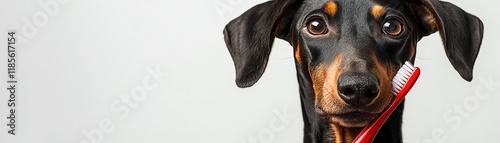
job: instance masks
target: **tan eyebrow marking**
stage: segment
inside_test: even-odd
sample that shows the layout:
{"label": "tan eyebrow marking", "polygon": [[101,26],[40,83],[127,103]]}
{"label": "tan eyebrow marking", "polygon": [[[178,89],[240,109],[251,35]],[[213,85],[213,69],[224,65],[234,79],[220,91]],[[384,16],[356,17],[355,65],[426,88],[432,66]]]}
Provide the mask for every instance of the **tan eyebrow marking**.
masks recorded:
{"label": "tan eyebrow marking", "polygon": [[337,12],[337,8],[338,8],[336,3],[331,1],[327,2],[324,6],[323,11],[327,14],[333,17]]}
{"label": "tan eyebrow marking", "polygon": [[376,4],[372,7],[372,8],[371,12],[372,16],[376,19],[380,18],[384,13],[385,12],[385,8],[383,6]]}

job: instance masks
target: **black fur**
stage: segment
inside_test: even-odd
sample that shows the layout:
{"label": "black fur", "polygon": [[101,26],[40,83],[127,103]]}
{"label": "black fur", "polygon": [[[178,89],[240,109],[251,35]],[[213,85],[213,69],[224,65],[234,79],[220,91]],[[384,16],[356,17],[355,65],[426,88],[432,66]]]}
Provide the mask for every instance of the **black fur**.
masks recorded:
{"label": "black fur", "polygon": [[[315,94],[310,74],[310,69],[322,63],[330,63],[340,53],[352,53],[346,59],[356,61],[360,59],[367,62],[362,65],[374,65],[373,61],[366,58],[371,53],[375,53],[378,60],[391,68],[397,68],[405,61],[415,62],[416,43],[424,37],[439,31],[449,60],[458,73],[467,81],[472,80],[472,70],[481,45],[483,34],[483,25],[480,19],[447,2],[443,2],[436,0],[379,0],[367,1],[335,0],[338,7],[337,15],[332,18],[324,18],[329,26],[336,28],[340,32],[319,38],[304,33],[304,25],[312,15],[326,15],[320,11],[327,0],[273,0],[255,6],[227,24],[224,30],[224,40],[233,59],[236,70],[236,84],[242,88],[249,87],[255,84],[264,73],[275,37],[288,41],[294,48],[300,45],[301,61],[296,61],[297,76],[300,88],[301,104],[304,123],[304,143],[313,143],[328,142],[335,139],[334,132],[330,127],[327,121],[316,112]],[[381,129],[374,142],[387,143],[397,143],[402,142],[402,117],[404,104],[402,103],[391,116]],[[403,22],[405,32],[397,37],[388,38],[376,28],[390,16],[396,17]],[[387,12],[380,20],[371,18],[369,10],[373,4],[383,5]],[[346,65],[354,71],[359,72],[360,65]],[[429,17],[433,17],[435,21],[429,21]]]}

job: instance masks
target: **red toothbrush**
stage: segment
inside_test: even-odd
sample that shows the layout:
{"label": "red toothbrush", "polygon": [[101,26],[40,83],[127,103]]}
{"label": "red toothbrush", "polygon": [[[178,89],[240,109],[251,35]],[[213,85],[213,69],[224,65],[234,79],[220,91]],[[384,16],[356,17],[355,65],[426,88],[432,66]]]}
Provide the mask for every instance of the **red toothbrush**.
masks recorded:
{"label": "red toothbrush", "polygon": [[380,116],[380,117],[375,120],[361,131],[361,132],[352,143],[372,143],[373,140],[382,126],[388,118],[396,108],[401,102],[409,91],[413,86],[418,78],[420,74],[420,70],[418,67],[414,67],[411,63],[407,61],[400,69],[394,78],[392,82],[393,86],[393,94],[397,96],[395,98],[388,108],[386,108]]}

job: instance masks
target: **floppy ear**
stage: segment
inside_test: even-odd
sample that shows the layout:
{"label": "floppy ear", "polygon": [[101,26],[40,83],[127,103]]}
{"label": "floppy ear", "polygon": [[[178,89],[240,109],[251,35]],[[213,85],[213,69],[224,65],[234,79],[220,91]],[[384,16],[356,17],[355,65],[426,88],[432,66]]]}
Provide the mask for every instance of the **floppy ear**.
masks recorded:
{"label": "floppy ear", "polygon": [[423,28],[422,29],[423,36],[427,36],[437,31],[439,31],[444,45],[445,51],[449,60],[457,72],[467,81],[471,81],[473,76],[473,67],[479,52],[483,37],[483,23],[479,18],[466,12],[460,8],[450,3],[436,0],[420,0],[412,3],[411,7],[417,16],[421,20]]}
{"label": "floppy ear", "polygon": [[227,24],[224,30],[224,40],[234,62],[236,70],[236,84],[241,88],[253,86],[262,75],[266,67],[274,40],[275,37],[281,38],[287,40],[289,37],[290,26],[296,12],[302,1],[298,0],[273,0],[255,6]]}

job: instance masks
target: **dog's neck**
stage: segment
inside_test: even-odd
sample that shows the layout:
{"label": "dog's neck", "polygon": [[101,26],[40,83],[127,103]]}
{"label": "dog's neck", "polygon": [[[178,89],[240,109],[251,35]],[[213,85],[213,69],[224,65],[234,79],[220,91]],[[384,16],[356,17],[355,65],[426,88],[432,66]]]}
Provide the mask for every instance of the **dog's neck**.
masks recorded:
{"label": "dog's neck", "polygon": [[335,124],[330,124],[332,131],[333,129],[335,139],[331,141],[337,143],[352,143],[353,141],[357,136],[363,129],[364,128],[349,128],[343,127],[339,125]]}

